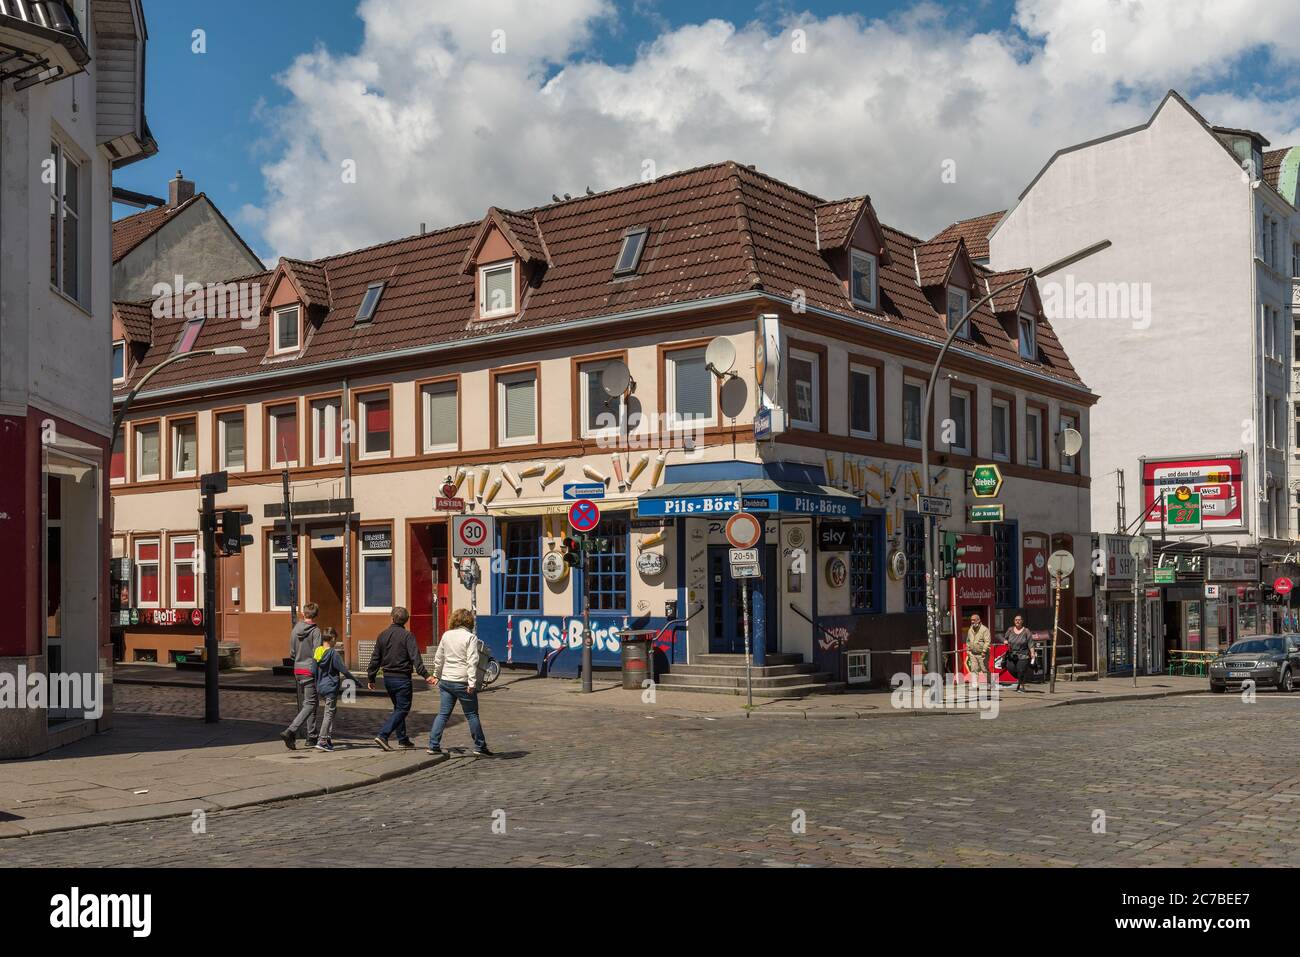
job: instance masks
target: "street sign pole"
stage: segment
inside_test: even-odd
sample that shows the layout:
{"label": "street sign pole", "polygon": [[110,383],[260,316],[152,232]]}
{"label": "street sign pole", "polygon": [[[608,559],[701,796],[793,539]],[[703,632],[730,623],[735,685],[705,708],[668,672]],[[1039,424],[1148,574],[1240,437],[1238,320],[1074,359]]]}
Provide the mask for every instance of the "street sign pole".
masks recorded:
{"label": "street sign pole", "polygon": [[1059,627],[1060,599],[1064,577],[1058,573],[1056,577],[1056,587],[1051,659],[1049,677],[1049,694],[1053,694],[1055,690],[1057,646]]}
{"label": "street sign pole", "polygon": [[[747,707],[752,709],[753,705],[752,686],[752,659],[750,637],[750,627],[748,594],[749,590],[748,578],[741,578],[741,602],[746,678]],[[736,495],[738,512],[744,513],[744,504],[742,483],[738,482]]]}
{"label": "street sign pole", "polygon": [[582,537],[583,607],[583,633],[582,656],[582,693],[589,693],[593,692],[592,681],[592,645],[590,625],[590,590],[589,573],[590,561],[587,535],[583,533]]}
{"label": "street sign pole", "polygon": [[206,487],[202,499],[203,564],[205,683],[205,723],[219,723],[219,649],[215,610],[217,602],[216,589],[216,574],[215,497],[212,487]]}
{"label": "street sign pole", "polygon": [[1141,562],[1136,561],[1133,576],[1133,602],[1132,653],[1131,661],[1133,686],[1137,688],[1137,660],[1139,635],[1139,612],[1141,605],[1140,579],[1141,575]]}

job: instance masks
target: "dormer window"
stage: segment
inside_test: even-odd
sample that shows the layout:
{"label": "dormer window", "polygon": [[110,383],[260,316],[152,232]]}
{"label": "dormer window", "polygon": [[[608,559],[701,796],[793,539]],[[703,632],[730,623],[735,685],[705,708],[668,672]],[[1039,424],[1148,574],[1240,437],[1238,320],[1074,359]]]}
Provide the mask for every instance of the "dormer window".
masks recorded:
{"label": "dormer window", "polygon": [[372,319],[385,285],[382,280],[369,285],[363,297],[354,320],[355,324],[369,323]]}
{"label": "dormer window", "polygon": [[851,264],[850,289],[853,303],[858,306],[873,308],[876,306],[877,260],[874,255],[855,248],[851,250]]}
{"label": "dormer window", "polygon": [[644,227],[636,227],[627,231],[624,235],[619,255],[613,271],[614,276],[622,276],[636,273],[648,234],[648,229]]}
{"label": "dormer window", "polygon": [[516,310],[515,299],[516,285],[514,260],[480,267],[479,274],[480,318],[489,318],[513,314]]}
{"label": "dormer window", "polygon": [[126,377],[126,344],[124,340],[118,340],[113,343],[112,350],[112,378],[114,383],[120,383],[125,381]]}
{"label": "dormer window", "polygon": [[1032,361],[1037,361],[1036,328],[1035,318],[1031,315],[1021,313],[1018,318],[1018,347],[1020,357]]}
{"label": "dormer window", "polygon": [[273,353],[278,354],[294,352],[299,349],[301,340],[300,336],[299,307],[295,305],[275,311],[273,331]]}
{"label": "dormer window", "polygon": [[[964,290],[948,287],[947,292],[947,327],[949,331],[955,328],[965,317],[968,306],[968,293]],[[970,322],[966,321],[958,333],[958,336],[967,339],[971,338]]]}
{"label": "dormer window", "polygon": [[177,341],[174,354],[184,354],[191,352],[205,321],[201,318],[186,322]]}

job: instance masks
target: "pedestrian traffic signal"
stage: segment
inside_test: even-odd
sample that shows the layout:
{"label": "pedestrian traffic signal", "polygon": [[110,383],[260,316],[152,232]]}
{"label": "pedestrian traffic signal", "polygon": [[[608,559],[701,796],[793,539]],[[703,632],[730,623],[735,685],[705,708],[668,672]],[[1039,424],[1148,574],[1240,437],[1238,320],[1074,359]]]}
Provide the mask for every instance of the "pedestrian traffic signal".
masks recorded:
{"label": "pedestrian traffic signal", "polygon": [[953,552],[952,573],[951,577],[959,577],[966,569],[966,565],[963,560],[966,553],[966,546],[962,545],[957,545]]}
{"label": "pedestrian traffic signal", "polygon": [[232,555],[239,554],[244,546],[250,546],[254,544],[254,539],[252,535],[246,535],[242,533],[242,526],[253,524],[253,516],[247,512],[231,509],[221,511],[221,520],[220,533],[218,537],[218,548],[225,555]]}
{"label": "pedestrian traffic signal", "polygon": [[581,560],[581,545],[577,540],[566,536],[562,541],[562,546],[564,550],[563,559],[566,564],[572,567],[579,565]]}

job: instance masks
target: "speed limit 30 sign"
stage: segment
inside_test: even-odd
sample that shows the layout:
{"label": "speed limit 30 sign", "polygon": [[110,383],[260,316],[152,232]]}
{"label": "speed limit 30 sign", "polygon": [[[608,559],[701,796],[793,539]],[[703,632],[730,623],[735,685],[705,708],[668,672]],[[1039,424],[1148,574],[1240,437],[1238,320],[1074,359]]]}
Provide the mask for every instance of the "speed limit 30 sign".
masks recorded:
{"label": "speed limit 30 sign", "polygon": [[489,516],[467,515],[454,515],[452,523],[452,546],[454,558],[486,558],[490,556],[494,540],[494,518]]}

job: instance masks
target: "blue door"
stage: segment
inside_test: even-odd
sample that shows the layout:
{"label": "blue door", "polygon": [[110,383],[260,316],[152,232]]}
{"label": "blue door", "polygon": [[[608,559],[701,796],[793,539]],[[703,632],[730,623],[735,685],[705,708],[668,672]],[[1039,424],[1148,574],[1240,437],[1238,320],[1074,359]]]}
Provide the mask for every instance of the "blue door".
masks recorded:
{"label": "blue door", "polygon": [[710,588],[710,613],[709,654],[743,654],[744,648],[739,589],[730,572],[727,546],[718,545],[708,547],[708,561]]}

